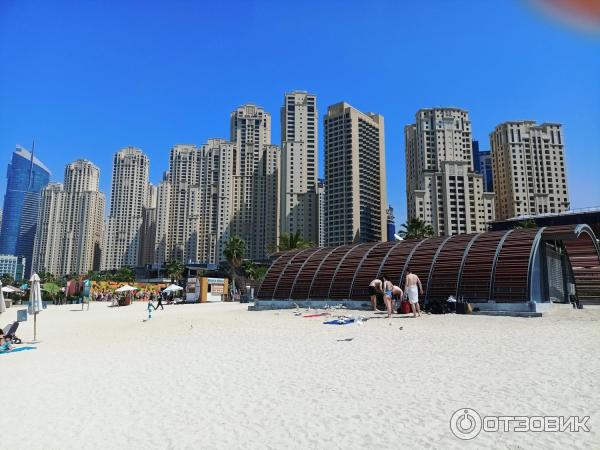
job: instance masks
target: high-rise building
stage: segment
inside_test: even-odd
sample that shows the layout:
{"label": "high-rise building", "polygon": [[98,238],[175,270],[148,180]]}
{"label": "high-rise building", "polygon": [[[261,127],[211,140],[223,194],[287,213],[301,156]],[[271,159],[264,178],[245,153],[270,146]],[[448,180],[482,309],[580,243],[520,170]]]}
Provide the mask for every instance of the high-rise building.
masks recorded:
{"label": "high-rise building", "polygon": [[279,228],[279,202],[280,148],[271,144],[271,116],[261,107],[247,103],[233,111],[230,116],[231,142],[237,144],[233,168],[233,203],[234,216],[229,234],[239,236],[248,244],[248,258],[256,260],[266,259],[267,247],[277,244]]}
{"label": "high-rise building", "polygon": [[395,218],[393,208],[391,205],[387,208],[386,212],[387,216],[387,241],[394,241],[396,232]]}
{"label": "high-rise building", "polygon": [[156,228],[155,232],[154,257],[154,263],[164,263],[170,261],[172,252],[171,247],[171,240],[169,233],[171,222],[170,206],[173,189],[170,180],[170,171],[164,172],[162,181],[157,185],[156,214]]}
{"label": "high-rise building", "polygon": [[280,208],[280,233],[291,234],[299,233],[305,241],[318,243],[317,181],[318,161],[317,153],[318,145],[318,114],[315,95],[300,91],[295,91],[284,94],[284,104],[281,110],[281,165]]}
{"label": "high-rise building", "polygon": [[198,261],[199,254],[201,213],[200,208],[200,187],[201,159],[200,153],[195,145],[176,145],[171,149],[170,156],[169,170],[158,187],[157,196],[157,212],[156,243],[155,249],[157,262],[167,262],[171,260],[175,260],[185,263]]}
{"label": "high-rise building", "polygon": [[491,153],[488,149],[487,151],[479,151],[479,168],[478,172],[483,175],[484,187],[484,192],[494,192],[493,181],[493,174]]}
{"label": "high-rise building", "polygon": [[17,145],[7,169],[7,187],[4,199],[3,212],[3,219],[0,231],[0,254],[19,256],[24,257],[26,261],[25,276],[30,276],[31,266],[37,223],[41,190],[49,183],[50,172],[46,166],[30,152]]}
{"label": "high-rise building", "polygon": [[472,152],[473,170],[478,173],[482,173],[480,171],[480,156],[479,141],[473,139],[472,144]]}
{"label": "high-rise building", "polygon": [[474,172],[473,161],[471,124],[467,111],[455,108],[420,109],[416,114],[416,123],[405,127],[407,206],[408,219],[419,218],[432,226],[436,235],[449,235],[485,231],[488,223],[494,219],[493,193],[484,192],[482,175]]}
{"label": "high-rise building", "polygon": [[142,225],[140,235],[140,264],[144,265],[153,264],[155,261],[155,246],[157,219],[156,213],[157,211],[157,197],[158,199],[157,187],[148,182],[144,205],[142,209]]}
{"label": "high-rise building", "polygon": [[0,276],[7,274],[11,276],[15,281],[22,281],[25,277],[25,271],[26,259],[20,256],[0,254]]}
{"label": "high-rise building", "polygon": [[330,246],[334,246],[360,242],[386,241],[387,237],[387,206],[384,125],[384,117],[374,113],[362,113],[347,103],[342,102],[329,107],[324,119],[325,141],[326,215],[326,243]]}
{"label": "high-rise building", "polygon": [[56,276],[62,276],[73,273],[84,274],[91,270],[99,270],[103,240],[105,199],[103,193],[99,192],[99,169],[88,160],[77,160],[65,167],[64,184],[51,183],[42,191],[33,260],[33,270],[50,272]]}
{"label": "high-rise building", "polygon": [[217,264],[224,259],[225,246],[230,236],[230,228],[234,219],[234,202],[233,191],[234,181],[233,172],[235,165],[235,160],[238,154],[236,144],[220,139],[209,139],[207,143],[201,146],[200,151],[201,156],[200,189],[201,194],[200,198],[201,224],[200,235],[201,235],[199,252],[201,261],[213,264]]}
{"label": "high-rise building", "polygon": [[516,121],[503,123],[497,126],[490,136],[491,151],[493,168],[493,180],[496,196],[496,217],[501,220],[526,214],[555,213],[566,211],[570,207],[567,185],[564,156],[564,136],[561,124],[549,123],[537,124],[533,121]]}
{"label": "high-rise building", "polygon": [[325,179],[318,179],[317,188],[316,187],[318,206],[318,224],[319,228],[318,241],[318,246],[322,247],[326,246],[326,208],[325,185]]}
{"label": "high-rise building", "polygon": [[177,145],[171,150],[170,169],[164,176],[158,187],[156,196],[155,261],[162,263],[173,259],[185,262],[217,264],[224,259],[223,252],[235,220],[234,207],[236,200],[233,194],[234,171],[239,165],[240,155],[236,144],[220,139],[209,139],[207,143],[198,148],[190,145]]}
{"label": "high-rise building", "polygon": [[102,262],[102,270],[114,270],[125,266],[134,267],[140,263],[142,252],[142,229],[144,217],[144,208],[146,204],[148,192],[149,159],[140,149],[133,147],[126,147],[114,154],[113,162],[110,212],[107,221]]}

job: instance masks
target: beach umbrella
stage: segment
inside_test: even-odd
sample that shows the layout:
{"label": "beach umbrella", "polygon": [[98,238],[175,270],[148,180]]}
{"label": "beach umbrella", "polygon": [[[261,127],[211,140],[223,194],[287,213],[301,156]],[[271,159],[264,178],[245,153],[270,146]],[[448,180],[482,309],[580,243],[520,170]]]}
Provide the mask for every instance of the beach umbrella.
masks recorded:
{"label": "beach umbrella", "polygon": [[122,293],[122,292],[126,292],[138,290],[138,288],[129,285],[125,285],[115,290],[115,292]]}
{"label": "beach umbrella", "polygon": [[0,289],[3,292],[8,293],[21,292],[20,289],[10,286],[5,286]]}
{"label": "beach umbrella", "polygon": [[43,306],[41,293],[40,280],[39,276],[35,272],[30,279],[31,284],[30,297],[28,307],[28,313],[34,315],[34,341],[38,340],[37,339],[37,314],[43,310]]}
{"label": "beach umbrella", "polygon": [[0,280],[0,314],[5,312],[6,310],[6,306],[3,294],[2,283]]}
{"label": "beach umbrella", "polygon": [[163,292],[168,292],[179,291],[183,290],[183,287],[173,284],[172,284],[163,290]]}

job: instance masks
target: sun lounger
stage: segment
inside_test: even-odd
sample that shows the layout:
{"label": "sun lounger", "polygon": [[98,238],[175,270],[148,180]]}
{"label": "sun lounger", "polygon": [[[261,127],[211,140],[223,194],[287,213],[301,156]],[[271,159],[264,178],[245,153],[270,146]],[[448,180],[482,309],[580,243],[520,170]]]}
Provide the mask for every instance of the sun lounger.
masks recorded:
{"label": "sun lounger", "polygon": [[19,322],[15,322],[6,326],[3,331],[4,336],[7,341],[14,344],[21,344],[22,341],[15,334],[17,329],[19,325]]}

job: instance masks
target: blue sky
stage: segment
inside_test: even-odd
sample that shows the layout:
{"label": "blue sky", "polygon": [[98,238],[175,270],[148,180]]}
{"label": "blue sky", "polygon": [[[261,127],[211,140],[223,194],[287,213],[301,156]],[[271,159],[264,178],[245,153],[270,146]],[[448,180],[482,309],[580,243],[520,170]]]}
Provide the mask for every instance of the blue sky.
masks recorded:
{"label": "blue sky", "polygon": [[87,157],[101,168],[101,188],[109,198],[112,155],[122,146],[137,145],[151,157],[151,181],[157,182],[168,167],[168,152],[177,143],[203,144],[210,137],[229,137],[229,112],[246,101],[261,105],[273,115],[273,143],[279,143],[279,111],[285,91],[299,89],[317,93],[321,118],[330,104],[344,100],[361,110],[385,115],[386,133],[388,200],[396,209],[398,222],[405,220],[405,180],[403,128],[421,107],[456,106],[470,110],[474,134],[482,149],[488,149],[489,134],[500,121],[524,119],[564,123],[568,177],[572,207],[600,206],[600,81],[600,36],[572,29],[538,12],[526,1],[435,0],[425,1],[209,1],[68,1],[1,0],[0,11],[0,197],[5,196],[5,168],[17,143],[29,147],[35,138],[37,156],[51,168],[54,181],[62,181],[65,163]]}

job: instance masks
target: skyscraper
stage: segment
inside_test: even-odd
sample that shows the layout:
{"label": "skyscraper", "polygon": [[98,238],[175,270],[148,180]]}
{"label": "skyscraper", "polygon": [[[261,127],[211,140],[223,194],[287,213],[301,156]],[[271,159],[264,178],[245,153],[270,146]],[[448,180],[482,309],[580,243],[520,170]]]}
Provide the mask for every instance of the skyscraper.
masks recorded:
{"label": "skyscraper", "polygon": [[570,206],[566,178],[564,155],[564,137],[561,124],[551,123],[537,124],[533,121],[516,121],[503,123],[497,126],[490,136],[491,151],[493,168],[493,181],[496,194],[497,219],[505,219],[525,214],[556,213],[567,210]]}
{"label": "skyscraper", "polygon": [[100,268],[102,245],[103,241],[105,197],[103,193],[99,192],[99,169],[88,160],[77,160],[65,167],[64,184],[50,183],[42,192],[38,222],[38,232],[36,236],[33,263],[33,270],[50,272],[58,277],[73,273],[83,274]]}
{"label": "skyscraper", "polygon": [[115,270],[124,266],[135,267],[140,263],[142,250],[142,228],[148,192],[149,159],[140,149],[133,147],[126,147],[114,154],[113,163],[110,210],[106,228],[102,265],[102,270]]}
{"label": "skyscraper", "polygon": [[280,221],[280,232],[288,234],[299,233],[305,241],[318,242],[317,180],[318,162],[317,154],[318,144],[318,114],[315,95],[300,91],[295,91],[284,94],[284,104],[281,110],[281,137],[282,147],[281,152]]}
{"label": "skyscraper", "polygon": [[387,235],[387,206],[384,125],[384,117],[374,113],[362,113],[343,101],[329,107],[324,119],[325,141],[326,215],[326,241],[328,246],[334,246],[360,242],[386,241]]}
{"label": "skyscraper", "polygon": [[317,187],[316,189],[317,193],[318,209],[318,224],[319,228],[318,241],[318,246],[322,247],[326,246],[326,207],[325,184],[325,179],[318,179]]}
{"label": "skyscraper", "polygon": [[261,107],[247,103],[233,111],[230,117],[231,141],[236,144],[236,154],[234,158],[233,173],[234,181],[233,185],[234,213],[231,228],[231,235],[239,235],[248,245],[248,258],[258,260],[265,259],[268,246],[276,244],[278,240],[279,224],[279,202],[280,148],[271,144],[271,116]]}
{"label": "skyscraper", "polygon": [[163,172],[163,178],[157,187],[156,212],[156,222],[154,252],[154,262],[159,263],[163,263],[168,262],[171,258],[171,238],[169,234],[171,219],[170,209],[172,190],[170,171]]}
{"label": "skyscraper", "polygon": [[155,246],[157,219],[157,197],[158,199],[157,187],[148,182],[144,205],[142,209],[142,224],[140,236],[140,264],[144,265],[155,263]]}
{"label": "skyscraper", "polygon": [[387,208],[386,212],[387,216],[387,240],[390,241],[394,241],[395,239],[396,229],[394,211],[392,206],[391,205]]}
{"label": "skyscraper", "polygon": [[233,190],[234,182],[233,171],[235,166],[234,162],[238,153],[236,144],[220,139],[209,139],[207,143],[201,146],[200,151],[201,157],[200,188],[201,194],[200,198],[201,224],[201,242],[199,251],[201,261],[212,264],[216,264],[225,259],[223,254],[226,243],[230,236],[230,230],[234,216],[234,203]]}
{"label": "skyscraper", "polygon": [[473,170],[476,172],[481,174],[480,167],[480,156],[479,141],[473,139],[472,144],[472,152]]}
{"label": "skyscraper", "polygon": [[0,231],[0,254],[4,254],[24,257],[26,259],[25,276],[29,276],[31,269],[33,249],[36,233],[40,196],[40,192],[49,182],[50,172],[42,162],[36,158],[33,154],[22,147],[17,146],[7,170],[7,187],[4,200],[3,213],[3,219]]}
{"label": "skyscraper", "polygon": [[482,176],[474,172],[473,161],[471,124],[467,111],[455,108],[420,109],[416,114],[416,123],[405,127],[407,205],[408,219],[419,218],[432,225],[436,235],[450,235],[482,231],[487,230],[487,225],[494,217],[493,193],[484,192]]}
{"label": "skyscraper", "polygon": [[155,252],[157,262],[167,262],[171,260],[175,260],[185,263],[198,261],[199,255],[201,215],[200,188],[201,158],[200,153],[195,145],[175,145],[171,150],[170,155],[169,170],[158,187],[157,196],[157,219]]}
{"label": "skyscraper", "polygon": [[488,149],[487,151],[479,151],[479,159],[480,163],[478,172],[483,175],[484,187],[484,192],[494,192],[492,162],[491,153]]}

